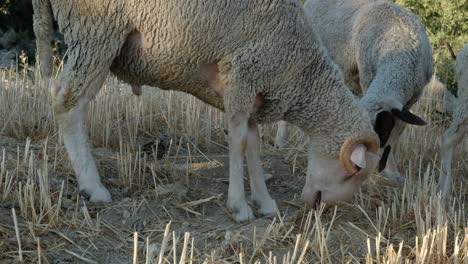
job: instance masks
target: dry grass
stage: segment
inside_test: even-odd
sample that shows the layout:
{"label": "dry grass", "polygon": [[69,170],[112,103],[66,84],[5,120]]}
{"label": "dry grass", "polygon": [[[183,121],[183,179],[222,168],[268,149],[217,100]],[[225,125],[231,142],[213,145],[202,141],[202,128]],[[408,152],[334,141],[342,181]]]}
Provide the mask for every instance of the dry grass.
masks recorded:
{"label": "dry grass", "polygon": [[403,186],[388,181],[377,174],[367,181],[351,203],[325,210],[313,211],[306,210],[298,197],[304,182],[305,160],[305,140],[300,130],[294,130],[288,149],[276,150],[271,146],[274,136],[274,126],[262,127],[264,168],[275,177],[268,185],[281,210],[276,219],[259,219],[244,225],[235,224],[225,206],[227,187],[227,146],[223,114],[190,96],[145,87],[143,97],[132,96],[130,87],[111,78],[91,105],[87,121],[103,181],[110,189],[115,201],[109,205],[91,204],[77,192],[75,179],[64,148],[60,143],[49,105],[48,89],[32,78],[35,72],[2,71],[0,81],[0,262],[53,263],[344,263],[468,263],[468,192],[466,177],[468,170],[466,150],[456,156],[454,192],[447,204],[441,202],[437,192],[437,182],[439,171],[438,142],[447,120],[427,107],[415,110],[422,111],[429,123],[427,127],[406,129],[398,149],[397,159],[407,179]]}

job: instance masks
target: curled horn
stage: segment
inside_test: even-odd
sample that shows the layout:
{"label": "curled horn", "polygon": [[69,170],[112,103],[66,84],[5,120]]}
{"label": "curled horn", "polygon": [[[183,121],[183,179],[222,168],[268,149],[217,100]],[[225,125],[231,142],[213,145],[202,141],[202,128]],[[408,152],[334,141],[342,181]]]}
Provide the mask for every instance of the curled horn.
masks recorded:
{"label": "curled horn", "polygon": [[340,161],[347,173],[353,174],[358,170],[350,158],[352,153],[358,144],[362,144],[366,147],[369,152],[377,153],[380,146],[380,142],[378,136],[373,132],[369,132],[363,133],[351,137],[346,140],[342,146],[340,152]]}

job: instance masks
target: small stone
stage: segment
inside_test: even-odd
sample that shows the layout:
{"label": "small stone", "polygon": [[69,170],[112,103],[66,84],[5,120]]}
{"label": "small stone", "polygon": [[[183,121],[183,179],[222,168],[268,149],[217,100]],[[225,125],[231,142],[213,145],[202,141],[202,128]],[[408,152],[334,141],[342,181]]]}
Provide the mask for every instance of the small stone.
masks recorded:
{"label": "small stone", "polygon": [[8,49],[11,47],[12,47],[16,40],[17,35],[15,31],[16,30],[10,29],[8,31],[3,34],[0,38],[0,46],[1,46],[6,49]]}
{"label": "small stone", "polygon": [[225,234],[225,239],[226,241],[230,241],[232,238],[232,232],[229,230],[227,230]]}
{"label": "small stone", "polygon": [[124,219],[126,219],[130,218],[131,215],[129,211],[127,210],[125,210],[122,215]]}
{"label": "small stone", "polygon": [[273,177],[273,175],[269,173],[264,173],[264,177],[265,181],[268,181],[272,179]]}

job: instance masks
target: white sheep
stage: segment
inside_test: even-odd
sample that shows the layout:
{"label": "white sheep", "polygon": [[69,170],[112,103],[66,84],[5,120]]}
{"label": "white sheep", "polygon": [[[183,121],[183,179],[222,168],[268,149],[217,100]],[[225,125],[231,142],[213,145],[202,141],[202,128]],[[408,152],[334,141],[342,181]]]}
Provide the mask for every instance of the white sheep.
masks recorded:
{"label": "white sheep", "polygon": [[460,145],[463,139],[468,133],[468,44],[465,44],[463,48],[456,57],[455,70],[455,75],[457,80],[458,88],[457,94],[458,96],[454,101],[452,117],[452,122],[449,128],[445,132],[442,137],[441,144],[441,173],[439,181],[440,189],[442,193],[442,197],[446,198],[451,188],[452,175],[451,172],[451,166],[454,150],[456,146]]}
{"label": "white sheep", "polygon": [[[397,141],[406,123],[418,125],[424,125],[425,121],[410,112],[410,108],[420,97],[424,87],[429,81],[433,73],[432,50],[424,28],[417,16],[393,3],[383,0],[358,0],[354,1],[344,0],[309,0],[303,5],[314,30],[321,40],[329,55],[337,64],[343,73],[346,84],[357,94],[361,95],[359,105],[369,112],[376,131],[380,138],[381,143],[382,155],[379,166],[380,171],[384,169],[383,175],[389,178],[400,180],[402,179],[394,163],[390,149]],[[283,147],[286,141],[287,131],[285,122],[280,122],[275,144]],[[387,157],[389,162],[386,168]]]}
{"label": "white sheep", "polygon": [[[349,199],[362,182],[376,166],[379,140],[372,127],[368,114],[357,106],[350,91],[345,86],[338,68],[328,59],[312,31],[301,6],[296,0],[271,0],[192,1],[178,0],[165,1],[67,0],[33,0],[38,47],[45,42],[43,31],[50,31],[49,22],[54,15],[69,47],[66,64],[51,91],[59,128],[79,182],[79,188],[89,194],[91,201],[111,202],[111,195],[102,184],[91,153],[83,121],[87,103],[95,97],[110,71],[136,88],[144,84],[189,93],[209,104],[225,111],[229,125],[229,186],[227,204],[239,222],[255,218],[245,198],[243,180],[243,155],[247,156],[252,199],[263,216],[276,214],[276,204],[269,194],[264,180],[258,151],[259,139],[257,123],[275,122],[283,119],[303,129],[310,139],[309,165],[314,169],[308,171],[303,196],[308,204],[314,206],[322,201],[328,203]],[[47,47],[41,46],[38,51],[43,53]],[[40,55],[41,60],[51,60]]]}

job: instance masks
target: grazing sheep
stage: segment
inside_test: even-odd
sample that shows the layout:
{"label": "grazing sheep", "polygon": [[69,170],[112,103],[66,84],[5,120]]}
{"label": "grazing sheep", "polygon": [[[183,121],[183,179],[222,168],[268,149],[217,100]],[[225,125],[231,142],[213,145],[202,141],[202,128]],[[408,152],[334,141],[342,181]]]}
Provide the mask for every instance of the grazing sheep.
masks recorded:
{"label": "grazing sheep", "polygon": [[465,44],[463,48],[456,57],[455,70],[455,74],[458,85],[458,92],[457,90],[458,97],[454,101],[452,117],[452,122],[449,128],[445,132],[442,137],[441,144],[441,173],[439,185],[442,193],[442,197],[446,198],[451,188],[452,175],[451,174],[451,166],[454,150],[456,146],[460,145],[463,139],[468,133],[468,44]]}
{"label": "grazing sheep", "polygon": [[[393,3],[383,0],[358,0],[354,1],[342,0],[309,0],[303,5],[314,30],[321,40],[329,55],[337,64],[343,73],[345,82],[356,94],[361,95],[359,105],[369,112],[376,131],[380,138],[382,155],[379,165],[379,172],[385,168],[383,175],[389,178],[401,180],[390,150],[394,146],[403,130],[405,123],[417,125],[424,125],[425,121],[410,112],[410,108],[421,96],[424,87],[429,81],[433,73],[432,53],[430,44],[422,24],[417,16]],[[281,122],[279,127],[276,139],[276,145],[281,146],[285,144],[286,122]],[[389,163],[386,169],[387,158]]]}
{"label": "grazing sheep", "polygon": [[[368,114],[357,106],[350,91],[345,86],[338,68],[328,59],[312,31],[300,4],[295,0],[172,1],[74,0],[33,0],[38,45],[45,42],[43,31],[50,31],[49,22],[53,13],[69,47],[66,65],[51,90],[59,128],[79,182],[79,188],[89,194],[91,201],[111,202],[111,195],[102,184],[91,153],[83,121],[87,103],[95,97],[110,71],[136,88],[137,94],[141,85],[149,85],[168,90],[176,90],[192,94],[206,103],[225,111],[229,126],[229,186],[227,204],[239,222],[255,218],[245,198],[243,180],[243,155],[247,157],[252,199],[263,216],[276,214],[276,204],[269,194],[264,179],[258,152],[259,142],[257,123],[275,122],[283,119],[303,129],[310,139],[309,163],[313,169],[308,171],[303,196],[306,202],[313,206],[321,202],[330,202],[348,200],[376,165],[379,140],[372,127]],[[50,52],[43,45],[38,52]],[[41,60],[51,60],[40,54]],[[42,62],[42,66],[51,64]]]}

